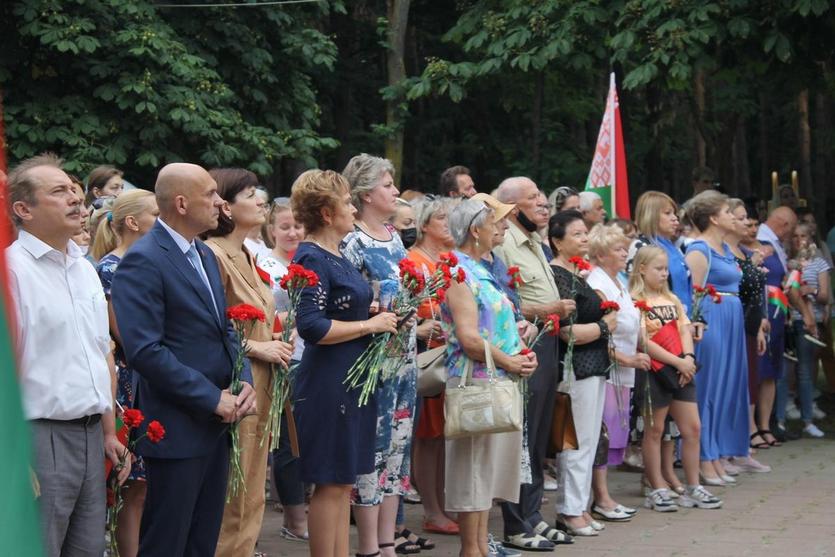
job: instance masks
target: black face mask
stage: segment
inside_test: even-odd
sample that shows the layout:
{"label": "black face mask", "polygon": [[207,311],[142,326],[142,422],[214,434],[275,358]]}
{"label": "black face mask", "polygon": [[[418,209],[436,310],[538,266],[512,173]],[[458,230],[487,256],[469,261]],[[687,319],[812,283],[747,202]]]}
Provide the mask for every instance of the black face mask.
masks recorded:
{"label": "black face mask", "polygon": [[416,241],[417,237],[416,229],[417,228],[413,227],[400,230],[399,233],[401,237],[404,246],[407,250],[414,245]]}
{"label": "black face mask", "polygon": [[531,233],[535,232],[538,228],[536,224],[531,221],[524,213],[523,211],[519,210],[517,216],[518,221],[521,226],[527,231]]}

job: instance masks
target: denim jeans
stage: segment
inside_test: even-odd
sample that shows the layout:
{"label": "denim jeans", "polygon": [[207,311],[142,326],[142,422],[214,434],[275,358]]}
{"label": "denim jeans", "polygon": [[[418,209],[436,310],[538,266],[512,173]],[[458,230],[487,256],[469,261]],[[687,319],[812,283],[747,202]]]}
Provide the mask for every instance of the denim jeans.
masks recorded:
{"label": "denim jeans", "polygon": [[[795,338],[796,353],[798,361],[795,366],[797,379],[796,384],[797,394],[800,400],[800,407],[801,417],[804,422],[811,422],[813,418],[813,394],[814,388],[813,379],[817,374],[817,362],[818,346],[804,338],[805,332],[803,321],[797,320],[792,323],[792,328]],[[776,404],[775,413],[778,422],[785,422],[785,417],[788,394],[787,380],[785,374],[777,383]],[[819,329],[823,326],[818,324]]]}

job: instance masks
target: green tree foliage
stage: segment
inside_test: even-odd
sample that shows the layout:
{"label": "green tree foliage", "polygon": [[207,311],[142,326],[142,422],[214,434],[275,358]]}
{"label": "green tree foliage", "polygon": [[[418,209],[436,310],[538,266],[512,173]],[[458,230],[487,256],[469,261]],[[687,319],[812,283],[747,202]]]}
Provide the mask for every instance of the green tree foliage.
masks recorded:
{"label": "green tree foliage", "polygon": [[333,41],[315,27],[315,18],[343,8],[340,2],[318,4],[316,9],[263,8],[164,10],[145,0],[23,0],[3,3],[0,54],[0,79],[3,85],[8,139],[12,159],[19,159],[47,149],[59,152],[69,161],[69,168],[80,173],[101,162],[120,165],[149,178],[160,164],[177,160],[199,161],[209,166],[240,165],[269,176],[281,158],[289,157],[315,164],[314,155],[337,144],[334,140],[318,134],[319,114],[313,77],[317,72],[332,70],[337,54]]}

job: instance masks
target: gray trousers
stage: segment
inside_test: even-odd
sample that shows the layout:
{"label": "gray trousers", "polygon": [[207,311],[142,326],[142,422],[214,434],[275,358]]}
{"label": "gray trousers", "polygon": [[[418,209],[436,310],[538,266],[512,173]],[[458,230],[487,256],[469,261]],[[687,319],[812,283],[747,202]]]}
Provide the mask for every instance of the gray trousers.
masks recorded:
{"label": "gray trousers", "polygon": [[41,420],[30,421],[34,439],[35,469],[41,492],[39,503],[45,554],[49,557],[102,557],[105,547],[106,493],[104,470],[104,449],[101,421],[92,425],[71,424]]}
{"label": "gray trousers", "polygon": [[558,376],[558,346],[556,337],[545,335],[534,348],[539,364],[535,372],[528,380],[528,399],[526,403],[528,431],[528,445],[532,477],[532,483],[520,485],[519,503],[502,503],[501,507],[504,524],[504,535],[532,534],[535,526],[543,520],[540,509],[544,492],[544,463],[549,446]]}

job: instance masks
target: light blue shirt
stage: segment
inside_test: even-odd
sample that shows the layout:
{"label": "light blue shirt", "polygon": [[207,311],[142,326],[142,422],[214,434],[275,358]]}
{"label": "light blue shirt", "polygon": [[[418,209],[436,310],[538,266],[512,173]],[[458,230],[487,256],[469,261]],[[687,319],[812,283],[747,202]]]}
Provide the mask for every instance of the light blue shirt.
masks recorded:
{"label": "light blue shirt", "polygon": [[202,280],[207,287],[215,309],[215,313],[219,316],[217,308],[217,304],[209,282],[207,274],[199,256],[193,260],[187,254],[193,246],[196,252],[197,250],[194,240],[190,242],[183,236],[164,222],[160,217],[158,221],[161,225],[169,234],[190,263],[195,269]]}

